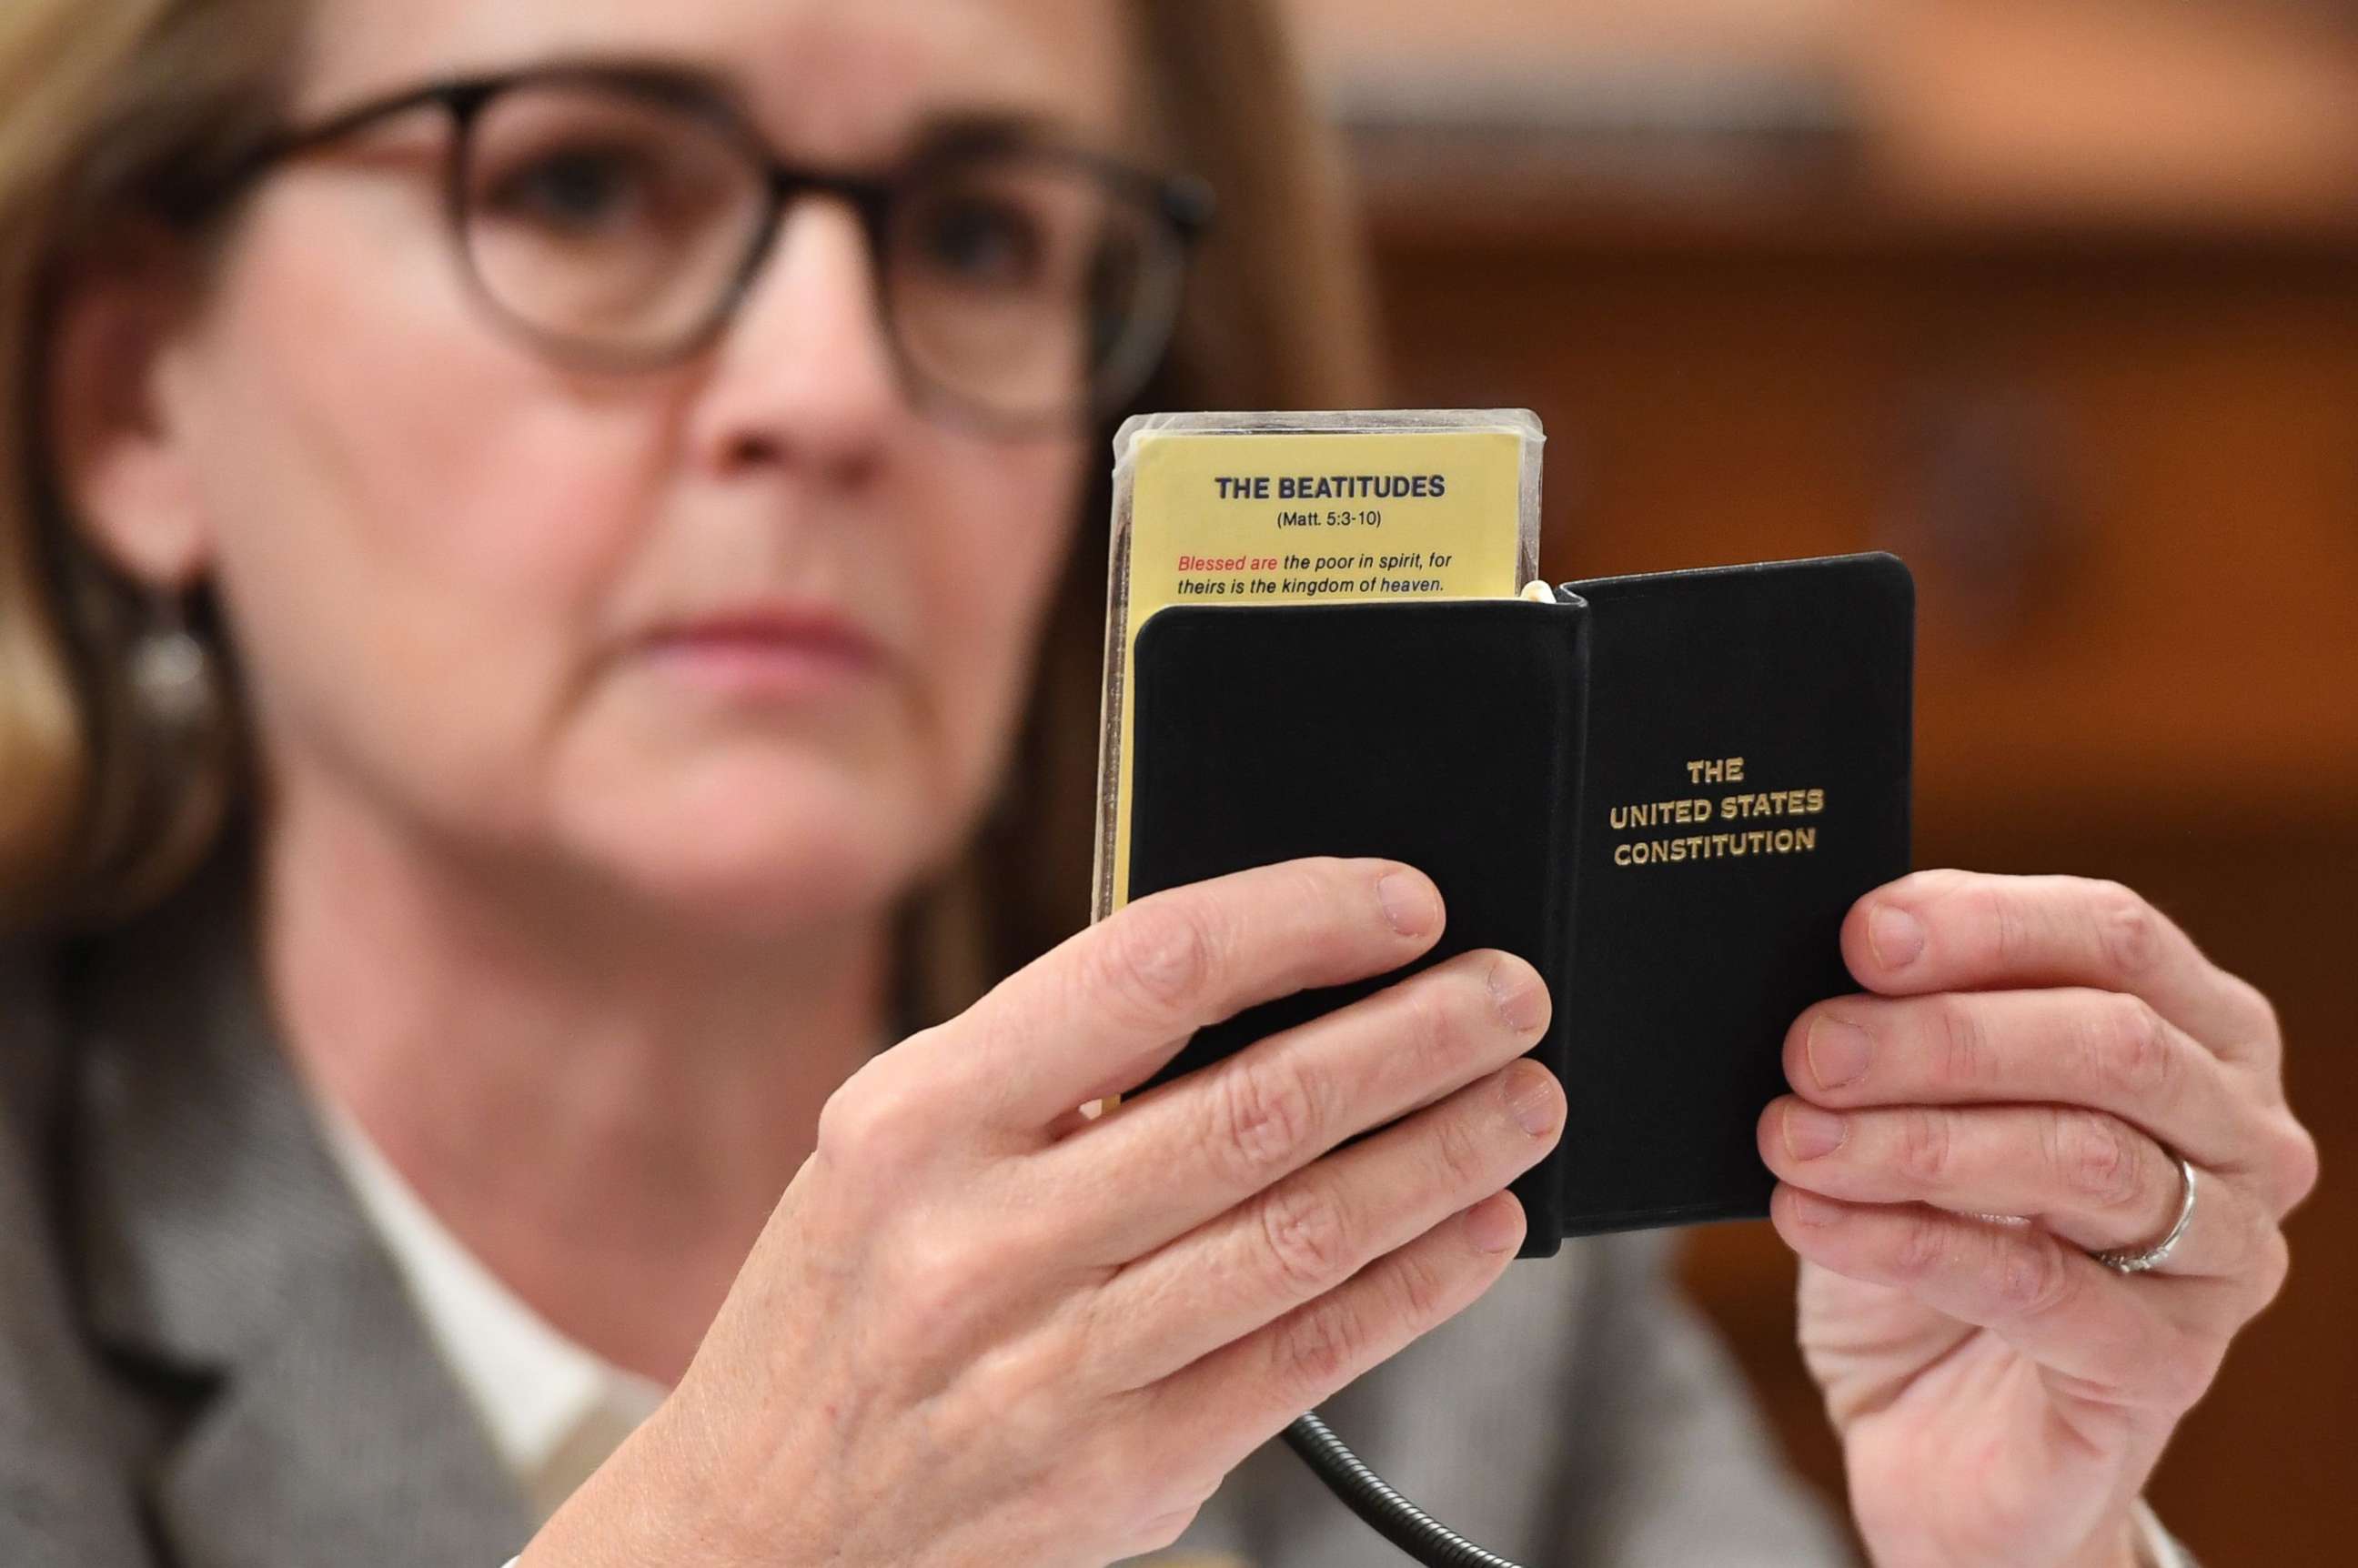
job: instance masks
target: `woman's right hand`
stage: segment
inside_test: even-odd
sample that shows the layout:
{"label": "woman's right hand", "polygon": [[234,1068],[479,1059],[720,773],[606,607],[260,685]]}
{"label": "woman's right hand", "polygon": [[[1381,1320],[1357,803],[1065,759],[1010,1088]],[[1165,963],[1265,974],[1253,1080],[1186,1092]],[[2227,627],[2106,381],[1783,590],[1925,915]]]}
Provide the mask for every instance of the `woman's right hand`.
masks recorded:
{"label": "woman's right hand", "polygon": [[[1269,998],[1389,972],[1429,949],[1443,928],[1443,903],[1427,877],[1390,861],[1313,860],[1259,869],[1141,899],[1014,974],[965,1013],[874,1058],[840,1087],[821,1114],[816,1151],[788,1188],[675,1395],[536,1539],[525,1568],[592,1568],[613,1563],[923,1568],[957,1564],[1098,1565],[1171,1544],[1232,1467],[1295,1417],[1471,1303],[1502,1273],[1524,1231],[1520,1204],[1502,1188],[1552,1147],[1563,1120],[1563,1089],[1542,1065],[1518,1060],[1544,1033],[1551,1002],[1530,964],[1494,950],[1466,953],[1089,1119],[1074,1108],[1143,1083],[1198,1029]],[[1404,1116],[1394,1127],[1328,1154],[1349,1135]]]}

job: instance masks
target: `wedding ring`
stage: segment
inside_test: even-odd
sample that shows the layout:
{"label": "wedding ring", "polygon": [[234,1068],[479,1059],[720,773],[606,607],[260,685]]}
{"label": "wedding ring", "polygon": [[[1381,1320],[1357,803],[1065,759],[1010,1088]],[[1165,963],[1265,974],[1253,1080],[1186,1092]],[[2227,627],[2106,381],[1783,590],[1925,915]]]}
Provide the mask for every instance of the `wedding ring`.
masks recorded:
{"label": "wedding ring", "polygon": [[2167,1260],[2188,1228],[2196,1206],[2196,1173],[2190,1162],[2181,1155],[2177,1159],[2183,1184],[2182,1204],[2174,1225],[2158,1244],[2143,1249],[2117,1249],[2089,1252],[2095,1260],[2122,1274],[2132,1274],[2152,1270]]}

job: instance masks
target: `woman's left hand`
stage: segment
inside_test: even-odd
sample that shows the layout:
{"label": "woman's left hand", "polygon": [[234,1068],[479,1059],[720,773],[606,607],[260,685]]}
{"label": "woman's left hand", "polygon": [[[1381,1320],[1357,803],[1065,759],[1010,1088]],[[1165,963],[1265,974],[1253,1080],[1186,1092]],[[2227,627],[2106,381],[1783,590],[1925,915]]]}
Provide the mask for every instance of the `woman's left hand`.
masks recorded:
{"label": "woman's left hand", "polygon": [[[1911,875],[1860,900],[1842,931],[1846,964],[1868,992],[1812,1007],[1790,1032],[1784,1065],[1796,1094],[1773,1103],[1759,1123],[1760,1152],[1780,1181],[1771,1209],[1779,1232],[1801,1257],[1801,1341],[1844,1446],[1853,1508],[1879,1568],[2121,1568],[2138,1561],[2130,1512],[2176,1424],[2207,1389],[2236,1332],[2276,1296],[2288,1270],[2281,1220],[2316,1182],[2316,1146],[2285,1103],[2277,1019],[2260,992],[2210,963],[2185,935],[2141,898],[2109,882],[1936,871]],[[2165,1263],[2124,1275],[2089,1254],[2147,1249],[2169,1233],[2182,1208],[2181,1154],[2198,1173],[2192,1219]]]}

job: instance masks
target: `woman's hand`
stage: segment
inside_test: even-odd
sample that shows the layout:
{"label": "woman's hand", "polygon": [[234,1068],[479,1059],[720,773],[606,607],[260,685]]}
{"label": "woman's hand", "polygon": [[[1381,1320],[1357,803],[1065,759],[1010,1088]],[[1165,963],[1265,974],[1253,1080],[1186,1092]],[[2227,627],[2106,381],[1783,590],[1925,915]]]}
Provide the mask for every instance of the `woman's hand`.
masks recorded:
{"label": "woman's hand", "polygon": [[[1170,1544],[1232,1467],[1298,1414],[1479,1297],[1512,1259],[1524,1222],[1507,1184],[1552,1147],[1563,1121],[1563,1090],[1539,1065],[1517,1061],[1543,1033],[1551,1007],[1539,974],[1518,957],[1470,952],[1088,1119],[1075,1108],[1144,1082],[1199,1028],[1268,998],[1390,971],[1433,946],[1444,914],[1429,879],[1390,862],[1319,860],[1258,870],[1143,899],[1017,973],[958,1019],[912,1037],[855,1073],[824,1108],[816,1152],[795,1178],[676,1395],[535,1540],[525,1566],[827,1564],[832,1568],[919,1568],[953,1564],[1098,1565]],[[1395,1127],[1321,1159],[1348,1135],[1412,1112]]]}
{"label": "woman's hand", "polygon": [[[1789,1034],[1785,1067],[1796,1092],[1764,1113],[1759,1148],[1781,1182],[1771,1208],[1777,1229],[1802,1258],[1801,1342],[1844,1444],[1852,1498],[1865,1539],[1880,1568],[2046,1568],[2135,1563],[2128,1513],[2176,1424],[2210,1384],[2234,1336],[2277,1293],[2288,1269],[2281,1219],[2314,1185],[2316,1146],[2285,1105],[2277,1018],[2256,989],[2212,966],[2179,929],[2135,894],[2106,882],[1934,871],[1905,878],[1859,902],[1842,933],[1848,968],[1871,991],[1810,1009]],[[2181,1209],[2180,1154],[2198,1171],[2192,1222],[2163,1266],[2125,1276],[2090,1258],[2089,1250],[2143,1250],[2169,1234]]]}

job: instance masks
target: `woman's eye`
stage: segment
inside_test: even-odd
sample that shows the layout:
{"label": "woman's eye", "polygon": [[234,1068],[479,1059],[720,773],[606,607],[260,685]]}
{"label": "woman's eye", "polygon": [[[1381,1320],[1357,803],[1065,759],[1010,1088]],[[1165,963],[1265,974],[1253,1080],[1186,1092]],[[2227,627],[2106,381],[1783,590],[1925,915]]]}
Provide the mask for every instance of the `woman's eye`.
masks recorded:
{"label": "woman's eye", "polygon": [[500,178],[491,191],[491,207],[499,211],[553,230],[588,235],[611,230],[637,217],[648,204],[647,178],[643,160],[622,151],[584,148],[550,154]]}
{"label": "woman's eye", "polygon": [[1016,287],[1031,281],[1040,270],[1044,243],[1039,223],[1018,205],[979,198],[961,198],[940,202],[923,220],[919,239],[922,257],[928,268],[964,282],[998,287]]}

